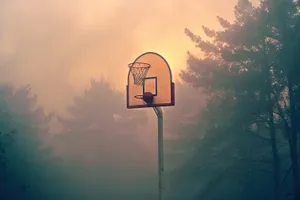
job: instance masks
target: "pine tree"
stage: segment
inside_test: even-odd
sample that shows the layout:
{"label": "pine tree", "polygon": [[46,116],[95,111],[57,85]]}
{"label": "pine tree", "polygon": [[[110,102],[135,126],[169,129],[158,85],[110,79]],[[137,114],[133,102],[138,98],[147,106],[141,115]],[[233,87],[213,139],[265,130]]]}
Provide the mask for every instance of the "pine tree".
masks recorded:
{"label": "pine tree", "polygon": [[43,135],[48,134],[47,129],[51,116],[44,115],[42,108],[38,107],[36,100],[37,97],[31,94],[30,87],[15,88],[13,85],[1,85],[0,89],[1,91],[0,97],[2,113],[6,114],[1,116],[1,132],[6,132],[13,131],[14,133],[10,146],[5,148],[6,166],[5,176],[10,178],[5,179],[5,199],[64,199],[63,193],[62,189],[67,189],[66,187],[62,188],[64,182],[62,178],[66,178],[58,160],[53,154],[51,148],[47,146],[43,140]]}
{"label": "pine tree", "polygon": [[[182,79],[194,86],[204,88],[211,102],[208,107],[205,117],[208,127],[207,133],[219,131],[235,131],[239,130],[241,135],[246,130],[252,130],[253,126],[262,128],[256,130],[254,135],[256,135],[269,141],[272,151],[274,186],[274,196],[279,200],[281,195],[280,190],[280,159],[278,149],[279,132],[286,131],[282,122],[284,118],[278,114],[281,111],[285,113],[287,108],[282,109],[283,98],[286,93],[286,88],[290,88],[284,81],[290,79],[286,72],[290,68],[283,65],[279,55],[283,55],[283,50],[286,45],[284,40],[280,39],[284,34],[279,32],[278,25],[282,19],[287,19],[289,24],[294,21],[285,17],[288,9],[290,10],[289,14],[295,19],[294,4],[287,1],[285,3],[278,1],[276,6],[272,1],[263,1],[259,8],[253,7],[249,0],[240,0],[235,8],[235,20],[232,24],[219,16],[218,19],[223,30],[219,31],[211,30],[207,27],[203,27],[204,32],[211,40],[205,41],[200,37],[193,34],[190,30],[186,29],[186,33],[196,45],[204,54],[204,58],[198,58],[189,53],[188,65],[188,69],[183,71],[181,75]],[[277,14],[281,19],[273,19],[275,11],[273,10],[277,10]],[[260,130],[268,130],[269,135],[266,139],[266,132]],[[297,125],[290,124],[291,129]],[[297,179],[297,174],[294,174],[294,180]],[[297,199],[297,192],[295,188],[294,192]],[[294,31],[290,30],[286,33],[291,33]],[[294,182],[296,188],[298,181]],[[294,144],[297,138],[293,138]],[[289,60],[296,60],[293,57]],[[292,26],[294,30],[297,26]],[[290,49],[290,52],[296,52]],[[290,119],[296,119],[291,116]],[[293,86],[295,89],[296,83]]]}

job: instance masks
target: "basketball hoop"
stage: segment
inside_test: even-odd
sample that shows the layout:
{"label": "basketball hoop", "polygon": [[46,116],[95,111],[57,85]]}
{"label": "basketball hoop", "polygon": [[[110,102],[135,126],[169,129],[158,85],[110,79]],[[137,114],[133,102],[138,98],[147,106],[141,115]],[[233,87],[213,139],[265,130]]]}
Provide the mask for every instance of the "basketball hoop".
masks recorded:
{"label": "basketball hoop", "polygon": [[153,99],[154,95],[150,92],[146,92],[142,95],[137,95],[133,96],[137,99],[141,99],[142,100],[147,104],[151,104],[153,101]]}
{"label": "basketball hoop", "polygon": [[144,95],[135,95],[134,98],[139,99],[143,99]]}
{"label": "basketball hoop", "polygon": [[134,84],[137,85],[143,85],[144,81],[145,78],[148,72],[150,67],[151,67],[150,64],[146,63],[138,62],[134,62],[136,63],[131,63],[127,66],[130,68],[130,72],[132,73],[134,80]]}
{"label": "basketball hoop", "polygon": [[175,85],[172,80],[172,76],[171,69],[169,65],[165,59],[160,55],[154,52],[146,52],[136,58],[134,62],[128,65],[128,72],[126,89],[127,109],[148,108],[153,108],[157,117],[157,131],[158,143],[157,147],[158,159],[158,200],[163,200],[164,186],[163,178],[164,174],[164,149],[163,144],[164,140],[163,135],[163,110],[160,108],[163,106],[175,106]]}

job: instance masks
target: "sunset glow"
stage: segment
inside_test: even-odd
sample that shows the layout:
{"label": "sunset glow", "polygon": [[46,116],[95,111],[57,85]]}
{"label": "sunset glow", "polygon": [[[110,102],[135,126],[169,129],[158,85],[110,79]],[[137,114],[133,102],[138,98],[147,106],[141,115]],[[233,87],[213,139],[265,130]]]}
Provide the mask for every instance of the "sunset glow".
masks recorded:
{"label": "sunset glow", "polygon": [[[39,94],[39,101],[49,109],[60,109],[70,100],[70,96],[81,92],[89,83],[90,79],[104,77],[120,90],[124,91],[128,69],[127,64],[133,61],[137,56],[147,51],[154,51],[159,53],[167,59],[173,71],[174,76],[177,80],[179,71],[186,67],[186,52],[190,50],[201,53],[194,49],[194,45],[184,33],[184,29],[188,28],[197,34],[202,35],[202,24],[211,28],[219,28],[216,16],[221,16],[227,19],[233,19],[233,8],[237,1],[233,0],[223,1],[191,0],[189,4],[185,4],[180,0],[176,0],[143,2],[136,0],[115,0],[107,2],[88,0],[75,2],[70,0],[58,1],[46,1],[42,4],[38,4],[33,0],[28,0],[24,3],[12,1],[3,4],[1,15],[6,19],[1,37],[8,48],[2,50],[4,55],[12,52],[16,55],[18,64],[8,71],[11,76],[5,76],[2,80],[14,81],[20,84],[30,84],[35,92]],[[47,84],[49,88],[46,93],[43,89],[41,80]],[[54,98],[58,84],[61,96]],[[13,73],[17,71],[23,73]]]}

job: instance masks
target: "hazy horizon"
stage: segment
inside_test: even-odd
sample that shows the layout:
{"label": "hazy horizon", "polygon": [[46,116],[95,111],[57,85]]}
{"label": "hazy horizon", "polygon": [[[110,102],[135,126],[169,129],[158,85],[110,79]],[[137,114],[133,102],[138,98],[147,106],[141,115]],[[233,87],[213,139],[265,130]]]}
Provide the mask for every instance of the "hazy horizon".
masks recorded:
{"label": "hazy horizon", "polygon": [[48,111],[62,112],[66,105],[70,103],[74,95],[80,93],[89,86],[90,79],[104,77],[119,90],[123,92],[125,88],[127,72],[127,64],[132,61],[140,54],[147,51],[154,51],[163,55],[169,62],[176,80],[178,72],[185,67],[187,51],[193,49],[193,44],[184,33],[184,28],[189,28],[196,33],[202,34],[201,26],[206,25],[213,29],[218,27],[216,15],[230,20],[233,16],[233,8],[237,1],[233,0],[224,2],[223,0],[211,1],[203,0],[199,1],[191,0],[188,5],[179,0],[174,0],[143,2],[136,0],[115,0],[107,2],[88,0],[75,1],[67,0],[62,1],[46,0],[42,2],[34,0],[12,0],[0,2],[0,27],[1,33],[0,38],[1,44],[0,56],[3,63],[0,75],[1,81],[12,82],[18,85],[30,84],[33,90],[38,96],[40,104]]}

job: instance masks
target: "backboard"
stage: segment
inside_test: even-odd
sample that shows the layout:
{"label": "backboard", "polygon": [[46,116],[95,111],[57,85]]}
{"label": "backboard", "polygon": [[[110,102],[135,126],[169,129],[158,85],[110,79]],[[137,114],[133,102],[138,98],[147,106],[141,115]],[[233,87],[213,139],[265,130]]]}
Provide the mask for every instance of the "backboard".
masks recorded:
{"label": "backboard", "polygon": [[[127,108],[131,109],[134,108],[155,107],[168,106],[175,106],[175,86],[172,80],[172,75],[171,70],[166,60],[160,55],[156,53],[152,52],[146,52],[135,59],[131,66],[137,63],[146,64],[150,66],[144,79],[143,84],[139,85],[134,84],[134,78],[132,70],[129,69],[128,75],[127,86]],[[147,103],[142,99],[136,98],[136,96],[142,95],[151,92],[153,95],[153,99],[152,103]]]}

